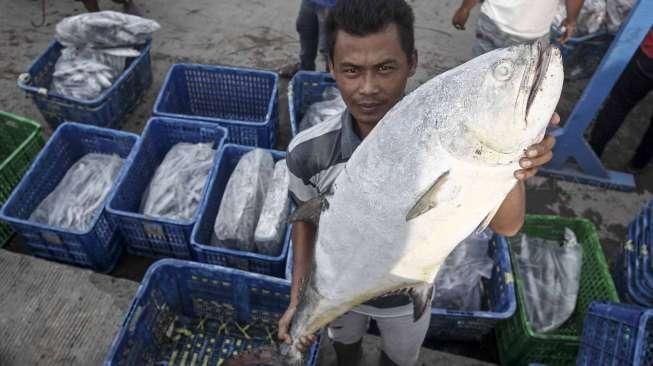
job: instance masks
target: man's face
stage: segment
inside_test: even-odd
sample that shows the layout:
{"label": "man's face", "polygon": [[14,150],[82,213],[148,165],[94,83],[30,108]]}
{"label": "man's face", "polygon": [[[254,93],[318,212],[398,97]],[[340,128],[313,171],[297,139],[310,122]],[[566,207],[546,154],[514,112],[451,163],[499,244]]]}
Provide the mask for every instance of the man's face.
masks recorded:
{"label": "man's face", "polygon": [[414,74],[417,62],[417,55],[415,51],[410,57],[402,50],[397,25],[392,23],[382,31],[362,37],[355,36],[339,30],[336,37],[330,68],[344,100],[350,112],[359,124],[374,127],[393,106],[402,98],[408,78]]}

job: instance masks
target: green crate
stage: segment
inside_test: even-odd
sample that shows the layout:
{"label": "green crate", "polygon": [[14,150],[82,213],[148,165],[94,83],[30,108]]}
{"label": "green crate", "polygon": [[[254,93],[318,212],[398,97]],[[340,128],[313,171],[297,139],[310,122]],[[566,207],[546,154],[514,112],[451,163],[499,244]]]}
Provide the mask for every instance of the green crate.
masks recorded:
{"label": "green crate", "polygon": [[[32,161],[40,151],[44,144],[41,135],[41,128],[40,124],[31,120],[8,113],[0,111],[0,207],[7,200],[13,189],[19,182],[23,175],[30,166]],[[13,232],[10,226],[0,222],[0,247],[4,246]]]}
{"label": "green crate", "polygon": [[[522,291],[523,285],[517,269],[513,268],[515,275],[517,294],[517,310],[514,317],[500,323],[496,330],[498,349],[502,365],[524,365],[537,362],[551,366],[560,365],[574,365],[579,345],[583,322],[589,304],[595,300],[619,301],[618,296],[593,224],[587,220],[538,215],[527,215],[522,231],[528,236],[554,240],[558,240],[563,237],[564,228],[567,227],[574,231],[582,247],[582,266],[579,292],[575,309],[570,318],[558,329],[545,333],[536,333],[527,321]],[[510,252],[512,263],[516,263],[512,249],[515,242],[521,239],[519,235],[510,239]]]}

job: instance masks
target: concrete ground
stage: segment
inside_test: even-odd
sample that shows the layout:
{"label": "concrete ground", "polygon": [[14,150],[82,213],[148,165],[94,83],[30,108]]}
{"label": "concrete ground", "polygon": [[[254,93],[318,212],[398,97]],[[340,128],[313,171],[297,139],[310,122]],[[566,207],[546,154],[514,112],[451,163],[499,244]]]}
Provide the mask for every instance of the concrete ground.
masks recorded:
{"label": "concrete ground", "polygon": [[138,286],[136,282],[117,278],[90,271],[3,250],[0,254],[0,334],[0,364],[8,366],[31,365],[98,365],[102,363],[131,303]]}
{"label": "concrete ground", "polygon": [[[162,29],[155,34],[151,55],[154,80],[140,105],[126,119],[122,129],[139,133],[150,115],[154,101],[166,72],[173,63],[184,62],[229,65],[269,69],[275,69],[296,59],[299,47],[294,22],[300,0],[263,1],[259,0],[195,0],[191,1],[137,0],[146,15],[160,22]],[[528,182],[528,212],[588,218],[597,226],[608,261],[612,264],[625,235],[627,224],[644,203],[651,199],[653,191],[653,170],[651,166],[637,178],[637,191],[627,193],[537,177]],[[56,23],[63,17],[83,12],[82,4],[72,0],[47,1],[46,24],[35,29],[29,21],[40,22],[40,0],[0,0],[0,109],[44,122],[37,109],[16,86],[16,79],[45,48],[52,40]],[[472,14],[466,31],[456,31],[450,24],[450,19],[458,4],[459,0],[409,0],[416,14],[416,41],[420,59],[417,73],[409,83],[410,90],[439,73],[463,62],[470,57],[476,13]],[[633,152],[648,123],[653,107],[653,94],[633,112],[606,152],[605,160],[608,167],[621,170]],[[144,258],[125,256],[113,275],[139,281],[151,260]],[[558,110],[564,120],[582,91],[586,81],[566,83]],[[290,137],[288,123],[286,89],[287,81],[282,81],[280,92],[281,125],[278,137],[278,148],[285,149]],[[455,347],[461,353],[492,361],[497,356],[477,351],[488,345]],[[99,2],[104,9],[120,10],[116,4],[106,0]],[[19,238],[9,245],[9,250],[22,251]]]}

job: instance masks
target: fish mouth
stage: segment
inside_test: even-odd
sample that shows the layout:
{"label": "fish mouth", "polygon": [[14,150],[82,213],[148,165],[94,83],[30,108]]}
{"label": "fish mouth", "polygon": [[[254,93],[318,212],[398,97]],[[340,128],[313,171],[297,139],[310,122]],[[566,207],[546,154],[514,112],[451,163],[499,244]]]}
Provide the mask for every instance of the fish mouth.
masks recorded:
{"label": "fish mouth", "polygon": [[538,57],[534,67],[535,68],[533,80],[529,93],[526,106],[526,111],[525,116],[528,116],[530,108],[537,94],[541,89],[541,85],[546,75],[550,63],[553,46],[548,45],[541,41],[537,41],[532,47],[536,47],[536,52],[538,52]]}

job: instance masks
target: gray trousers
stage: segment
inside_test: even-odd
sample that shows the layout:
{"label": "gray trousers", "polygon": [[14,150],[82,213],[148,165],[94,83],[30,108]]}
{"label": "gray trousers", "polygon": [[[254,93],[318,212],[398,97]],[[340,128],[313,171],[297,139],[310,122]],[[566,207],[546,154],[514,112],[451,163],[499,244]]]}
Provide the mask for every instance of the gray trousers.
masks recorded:
{"label": "gray trousers", "polygon": [[[382,349],[393,362],[400,366],[413,366],[417,364],[420,349],[429,327],[431,314],[429,305],[426,312],[415,322],[412,314],[396,317],[375,317],[382,339]],[[353,311],[349,311],[329,324],[327,331],[330,340],[346,344],[352,344],[358,341],[366,334],[370,317]]]}
{"label": "gray trousers", "polygon": [[[519,44],[534,42],[536,39],[523,38],[503,32],[491,18],[481,12],[477,20],[475,36],[476,34],[476,39],[473,48],[473,58],[495,49],[507,47]],[[541,39],[549,43],[549,34],[537,39]]]}

